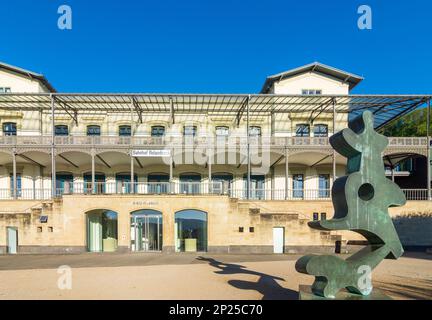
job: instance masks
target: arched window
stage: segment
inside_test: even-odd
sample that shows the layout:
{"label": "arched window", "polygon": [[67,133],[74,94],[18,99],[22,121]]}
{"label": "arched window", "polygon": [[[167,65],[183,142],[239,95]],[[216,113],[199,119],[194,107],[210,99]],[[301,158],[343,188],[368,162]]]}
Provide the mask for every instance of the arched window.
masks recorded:
{"label": "arched window", "polygon": [[132,131],[131,130],[131,126],[129,125],[123,125],[119,126],[119,136],[131,136]]}
{"label": "arched window", "polygon": [[215,132],[216,132],[216,136],[219,137],[227,137],[229,134],[229,127],[225,126],[217,126]]}
{"label": "arched window", "polygon": [[325,124],[318,124],[314,125],[314,137],[328,137],[328,126]]}
{"label": "arched window", "polygon": [[87,127],[87,136],[100,136],[101,134],[101,129],[99,125],[90,125],[88,126]]}
{"label": "arched window", "polygon": [[183,129],[184,129],[183,132],[184,136],[196,136],[197,130],[197,126],[189,125],[185,125]]}
{"label": "arched window", "polygon": [[233,179],[233,175],[229,173],[216,173],[212,174],[212,188],[213,192],[218,193],[225,193],[230,190],[231,190],[231,187]]}
{"label": "arched window", "polygon": [[17,134],[17,128],[16,123],[12,122],[6,122],[4,123],[3,124],[3,134],[6,136],[16,136]]}
{"label": "arched window", "polygon": [[310,128],[309,124],[297,124],[296,127],[296,136],[299,137],[309,137],[310,135]]}
{"label": "arched window", "polygon": [[165,127],[163,126],[152,126],[151,129],[151,136],[154,137],[163,137],[165,134]]}
{"label": "arched window", "polygon": [[118,244],[118,233],[117,218],[118,214],[113,211],[101,209],[96,209],[98,210],[93,210],[87,213],[87,247],[88,251],[93,252],[111,252],[116,251]]}
{"label": "arched window", "polygon": [[55,135],[58,136],[68,136],[68,126],[66,125],[56,125],[55,128]]}
{"label": "arched window", "polygon": [[192,209],[184,210],[175,213],[175,248],[176,252],[200,252],[207,251],[207,213],[203,211]]}
{"label": "arched window", "polygon": [[250,126],[249,129],[249,136],[253,137],[257,137],[261,136],[261,127],[259,126]]}
{"label": "arched window", "polygon": [[132,251],[162,251],[163,232],[162,217],[162,212],[150,209],[141,210],[135,211],[131,213],[131,245]]}

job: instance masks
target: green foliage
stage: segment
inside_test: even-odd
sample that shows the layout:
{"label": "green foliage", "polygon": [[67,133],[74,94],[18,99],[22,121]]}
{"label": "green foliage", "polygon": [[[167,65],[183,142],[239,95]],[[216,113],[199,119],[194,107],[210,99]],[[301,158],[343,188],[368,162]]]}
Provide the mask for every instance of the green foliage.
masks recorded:
{"label": "green foliage", "polygon": [[423,108],[421,109],[415,110],[388,125],[389,126],[384,127],[382,132],[385,136],[398,137],[422,137],[426,136],[427,112],[427,108]]}

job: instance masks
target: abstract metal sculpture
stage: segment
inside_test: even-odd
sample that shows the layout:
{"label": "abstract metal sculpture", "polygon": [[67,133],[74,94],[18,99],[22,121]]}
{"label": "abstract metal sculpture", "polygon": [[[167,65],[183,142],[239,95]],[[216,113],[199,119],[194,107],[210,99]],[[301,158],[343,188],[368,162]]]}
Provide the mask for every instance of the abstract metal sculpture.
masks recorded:
{"label": "abstract metal sculpture", "polygon": [[388,143],[388,139],[374,130],[372,112],[366,111],[360,116],[350,122],[349,127],[337,133],[330,138],[330,143],[335,150],[348,159],[347,166],[347,176],[339,178],[334,182],[332,189],[332,199],[335,212],[333,219],[309,222],[309,226],[314,229],[325,230],[350,230],[361,234],[368,240],[369,245],[345,260],[335,256],[327,255],[322,256],[308,255],[301,258],[296,262],[296,270],[302,273],[314,275],[315,279],[311,289],[313,294],[327,298],[334,298],[341,289],[346,288],[349,292],[366,296],[370,294],[373,288],[371,281],[363,281],[364,273],[372,270],[384,259],[398,259],[403,253],[403,249],[391,219],[388,213],[388,207],[405,205],[406,199],[404,194],[395,183],[386,178],[382,154]]}

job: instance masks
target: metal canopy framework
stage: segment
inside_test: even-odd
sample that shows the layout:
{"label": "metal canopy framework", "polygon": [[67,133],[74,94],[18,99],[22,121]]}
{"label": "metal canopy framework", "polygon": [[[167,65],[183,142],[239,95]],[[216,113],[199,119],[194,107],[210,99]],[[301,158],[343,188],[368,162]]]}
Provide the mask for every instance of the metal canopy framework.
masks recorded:
{"label": "metal canopy framework", "polygon": [[[77,126],[80,115],[107,113],[131,114],[131,126],[136,122],[143,123],[143,117],[147,114],[169,114],[173,125],[178,114],[188,115],[201,114],[220,117],[239,126],[243,120],[248,132],[250,127],[251,120],[270,117],[273,124],[275,115],[280,114],[297,115],[312,123],[320,116],[324,115],[333,121],[333,134],[335,129],[337,114],[348,114],[349,120],[367,110],[373,112],[375,120],[375,128],[379,129],[409,112],[419,107],[428,106],[427,135],[429,139],[430,102],[432,95],[318,95],[314,96],[300,95],[246,94],[85,94],[45,93],[35,94],[23,93],[19,94],[8,93],[0,95],[0,110],[13,111],[34,111],[51,115],[51,195],[56,196],[56,169],[55,116],[60,114],[70,116]],[[250,135],[247,135],[247,198],[250,198],[252,169],[250,142]],[[92,168],[92,193],[96,184],[95,175],[95,158],[98,157],[107,167],[111,165],[97,155],[92,148],[91,156]],[[288,199],[289,154],[285,147],[285,198]],[[16,158],[17,154],[13,150],[13,196],[17,199]],[[333,150],[333,182],[336,178],[336,154]],[[131,183],[134,183],[134,158],[131,153]],[[171,182],[174,163],[171,157],[170,166],[170,180]],[[212,163],[208,157],[207,166],[211,178]],[[428,187],[428,199],[431,199],[431,188]],[[430,167],[428,167],[428,182],[431,176]],[[427,147],[429,161],[429,143]],[[138,159],[135,160],[142,167]]]}
{"label": "metal canopy framework", "polygon": [[380,128],[392,121],[420,106],[426,105],[432,96],[428,95],[322,95],[316,96],[294,95],[250,94],[92,94],[66,94],[62,93],[42,94],[10,94],[0,94],[0,110],[26,110],[51,111],[51,104],[53,99],[55,105],[56,113],[63,112],[67,114],[77,123],[79,114],[102,112],[128,113],[132,112],[137,115],[138,121],[142,122],[142,116],[146,114],[163,113],[170,113],[174,123],[174,114],[205,114],[229,118],[238,125],[242,119],[247,114],[246,109],[248,109],[250,119],[281,113],[307,113],[311,122],[321,114],[333,112],[332,104],[336,113],[349,113],[350,117],[354,117],[366,110],[372,111],[375,116],[375,128]]}

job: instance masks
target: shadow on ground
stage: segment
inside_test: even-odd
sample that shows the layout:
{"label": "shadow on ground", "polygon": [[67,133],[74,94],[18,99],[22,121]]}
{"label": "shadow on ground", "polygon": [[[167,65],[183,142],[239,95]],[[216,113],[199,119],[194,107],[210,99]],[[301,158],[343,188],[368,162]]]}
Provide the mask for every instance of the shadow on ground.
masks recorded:
{"label": "shadow on ground", "polygon": [[262,300],[298,300],[298,292],[293,290],[282,287],[276,280],[285,281],[283,278],[278,277],[255,271],[247,269],[246,267],[238,264],[226,263],[210,258],[199,256],[196,260],[207,262],[211,266],[220,270],[214,273],[225,275],[241,274],[254,275],[259,277],[258,281],[230,280],[227,283],[236,288],[246,290],[254,290],[262,294]]}
{"label": "shadow on ground", "polygon": [[428,279],[413,279],[405,277],[397,277],[397,280],[383,282],[379,281],[374,281],[376,287],[393,296],[404,299],[427,300],[432,300],[432,280]]}

